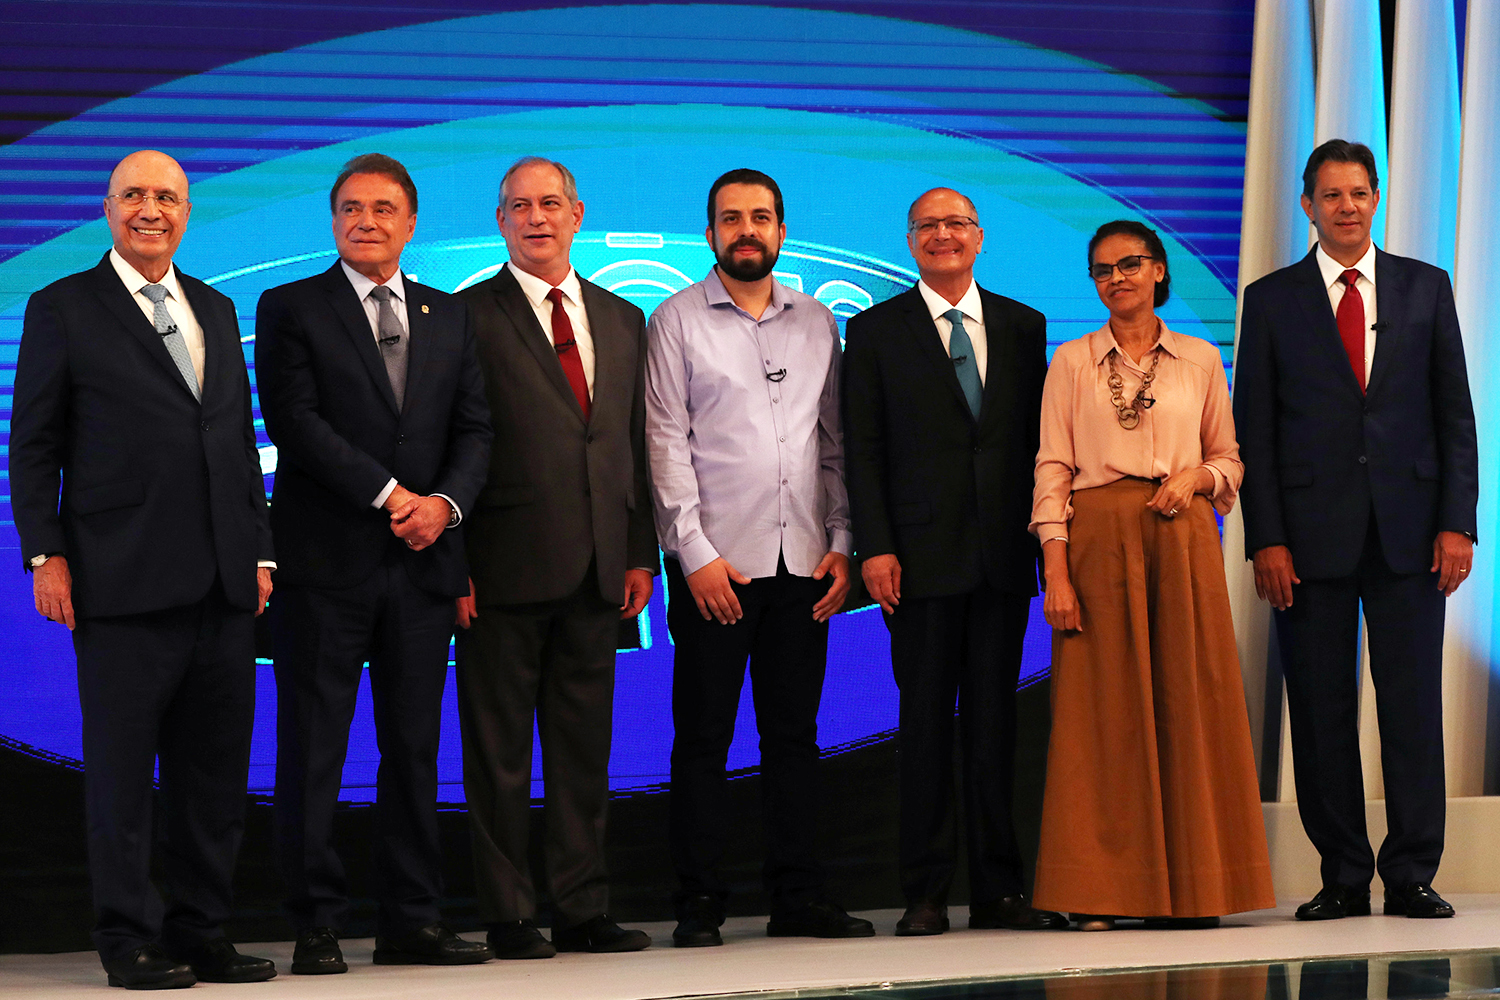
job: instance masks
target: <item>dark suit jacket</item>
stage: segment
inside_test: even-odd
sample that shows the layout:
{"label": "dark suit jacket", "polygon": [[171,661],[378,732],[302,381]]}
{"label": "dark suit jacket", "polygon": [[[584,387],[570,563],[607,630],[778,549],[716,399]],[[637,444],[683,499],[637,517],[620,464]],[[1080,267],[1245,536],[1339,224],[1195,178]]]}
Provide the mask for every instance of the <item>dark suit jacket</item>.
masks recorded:
{"label": "dark suit jacket", "polygon": [[988,348],[987,368],[980,419],[974,419],[934,323],[916,287],[847,320],[842,389],[847,480],[856,550],[861,558],[894,552],[902,565],[902,597],[934,597],[967,592],[986,582],[1001,591],[1030,596],[1036,594],[1037,541],[1029,532],[1034,467],[1039,444],[1039,414],[1045,373],[1045,316],[1018,302],[980,289]]}
{"label": "dark suit jacket", "polygon": [[16,374],[10,448],[12,503],[24,561],[43,553],[63,553],[69,561],[76,614],[87,617],[143,613],[191,604],[204,597],[217,575],[231,605],[245,610],[257,607],[256,561],[274,558],[251,416],[250,391],[232,301],[206,285],[178,272],[180,284],[205,337],[205,371],[201,405],[194,397],[153,326],[122,283],[106,254],[98,267],[63,278],[32,295],[27,308]]}
{"label": "dark suit jacket", "polygon": [[1438,530],[1476,532],[1477,445],[1462,342],[1448,275],[1436,266],[1376,251],[1377,333],[1367,392],[1362,394],[1347,358],[1314,253],[1246,287],[1235,376],[1234,413],[1246,475],[1240,494],[1245,520],[1247,558],[1263,547],[1287,545],[1300,578],[1335,578],[1354,574],[1373,515],[1390,569],[1405,574],[1424,572],[1432,565],[1432,543]]}
{"label": "dark suit jacket", "polygon": [[[398,412],[385,367],[362,305],[338,262],[320,275],[267,290],[259,301],[256,324],[257,384],[268,435],[279,450],[270,518],[280,553],[278,583],[333,588],[348,587],[373,572],[394,543],[388,513],[370,505],[391,478],[417,494],[451,496],[467,519],[482,484],[492,436],[467,308],[456,297],[405,279],[410,340],[404,407]],[[400,547],[411,579],[419,588],[444,596],[467,596],[467,574],[461,528],[444,531],[433,545],[417,553]]]}
{"label": "dark suit jacket", "polygon": [[631,567],[656,568],[659,559],[647,485],[644,437],[645,316],[636,306],[580,278],[583,302],[595,348],[595,375],[590,420],[586,422],[553,348],[521,288],[507,267],[492,278],[458,293],[471,307],[495,434],[486,483],[467,525],[466,538],[477,596],[482,603],[528,603],[565,597],[580,586],[591,558],[596,558],[599,595],[616,604],[623,600],[625,571]]}

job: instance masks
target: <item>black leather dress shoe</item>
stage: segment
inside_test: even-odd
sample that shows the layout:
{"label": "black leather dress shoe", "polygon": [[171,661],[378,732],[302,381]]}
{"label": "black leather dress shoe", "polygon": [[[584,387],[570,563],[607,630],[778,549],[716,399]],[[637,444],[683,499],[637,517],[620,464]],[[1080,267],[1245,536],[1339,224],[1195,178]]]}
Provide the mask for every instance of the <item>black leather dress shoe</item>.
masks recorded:
{"label": "black leather dress shoe", "polygon": [[992,903],[974,904],[970,905],[969,928],[974,929],[1055,930],[1066,930],[1069,925],[1068,919],[1060,913],[1033,908],[1023,893],[1002,898]]}
{"label": "black leather dress shoe", "polygon": [[851,916],[841,907],[831,901],[820,900],[778,913],[773,912],[767,925],[767,935],[774,937],[856,938],[875,936],[874,926],[870,921]]}
{"label": "black leather dress shoe", "polygon": [[103,962],[109,986],[141,990],[183,988],[192,986],[198,981],[192,970],[187,964],[175,962],[167,957],[154,945],[148,944],[140,947],[120,958]]}
{"label": "black leather dress shoe", "polygon": [[177,956],[189,965],[198,981],[208,983],[248,983],[265,981],[276,977],[277,971],[273,962],[268,959],[239,954],[233,945],[223,936],[205,942]]}
{"label": "black leather dress shoe", "polygon": [[600,914],[582,923],[566,928],[553,927],[552,942],[559,952],[619,953],[638,951],[648,948],[652,942],[649,935],[639,930],[622,928],[605,914]]}
{"label": "black leather dress shoe", "polygon": [[337,934],[332,928],[320,927],[301,932],[297,937],[290,971],[297,975],[340,974],[348,971],[348,967],[342,955]]}
{"label": "black leather dress shoe", "polygon": [[675,947],[708,947],[723,945],[723,940],[719,929],[724,920],[720,904],[716,898],[706,893],[681,899],[677,904],[678,922],[671,936]]}
{"label": "black leather dress shoe", "polygon": [[1330,884],[1324,886],[1312,899],[1298,908],[1295,915],[1298,920],[1319,920],[1338,919],[1350,916],[1370,916],[1370,894],[1368,886],[1354,886],[1339,884]]}
{"label": "black leather dress shoe", "polygon": [[373,958],[374,964],[391,965],[454,965],[477,964],[489,961],[494,956],[486,944],[463,939],[439,922],[404,934],[377,937]]}
{"label": "black leather dress shoe", "polygon": [[1386,886],[1384,898],[1384,915],[1402,915],[1412,918],[1447,918],[1455,915],[1454,908],[1427,884],[1414,882],[1396,886]]}
{"label": "black leather dress shoe", "polygon": [[543,959],[555,957],[557,949],[546,939],[531,920],[518,920],[492,924],[487,934],[487,942],[497,959]]}
{"label": "black leather dress shoe", "polygon": [[895,936],[930,936],[939,935],[947,931],[950,926],[946,904],[924,901],[909,905],[895,927]]}

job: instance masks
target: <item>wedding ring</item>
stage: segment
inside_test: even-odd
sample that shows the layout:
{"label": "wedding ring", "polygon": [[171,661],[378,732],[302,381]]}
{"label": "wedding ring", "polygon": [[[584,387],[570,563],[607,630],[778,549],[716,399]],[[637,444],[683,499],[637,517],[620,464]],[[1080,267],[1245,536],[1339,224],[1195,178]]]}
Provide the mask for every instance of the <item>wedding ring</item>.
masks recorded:
{"label": "wedding ring", "polygon": [[1179,511],[1175,508],[1174,508],[1170,510],[1169,514],[1172,515],[1176,515]]}

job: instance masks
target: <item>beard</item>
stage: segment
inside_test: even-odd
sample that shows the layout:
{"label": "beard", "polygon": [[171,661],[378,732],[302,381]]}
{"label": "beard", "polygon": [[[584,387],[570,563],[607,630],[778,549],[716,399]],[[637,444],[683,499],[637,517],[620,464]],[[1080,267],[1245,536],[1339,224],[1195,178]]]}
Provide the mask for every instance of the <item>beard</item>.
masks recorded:
{"label": "beard", "polygon": [[[779,251],[772,251],[761,241],[753,237],[742,237],[723,249],[716,248],[716,258],[721,269],[731,277],[743,282],[753,282],[761,280],[771,274],[779,256]],[[759,259],[749,258],[743,259],[735,257],[735,251],[743,246],[757,249],[762,253]]]}

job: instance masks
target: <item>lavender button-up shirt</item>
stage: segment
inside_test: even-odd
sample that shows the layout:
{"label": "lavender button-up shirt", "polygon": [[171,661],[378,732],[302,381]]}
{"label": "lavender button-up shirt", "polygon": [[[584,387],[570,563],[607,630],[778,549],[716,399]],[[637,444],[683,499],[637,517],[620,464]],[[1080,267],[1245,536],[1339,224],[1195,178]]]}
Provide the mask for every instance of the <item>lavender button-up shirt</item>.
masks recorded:
{"label": "lavender button-up shirt", "polygon": [[809,577],[829,550],[848,555],[852,547],[843,463],[838,397],[841,350],[835,320],[827,308],[810,296],[775,283],[771,304],[758,321],[733,303],[715,269],[703,280],[670,297],[656,309],[648,325],[646,430],[657,531],[663,549],[689,575],[720,556],[749,578],[774,577],[780,555],[793,575]]}

